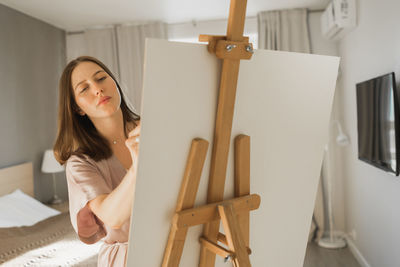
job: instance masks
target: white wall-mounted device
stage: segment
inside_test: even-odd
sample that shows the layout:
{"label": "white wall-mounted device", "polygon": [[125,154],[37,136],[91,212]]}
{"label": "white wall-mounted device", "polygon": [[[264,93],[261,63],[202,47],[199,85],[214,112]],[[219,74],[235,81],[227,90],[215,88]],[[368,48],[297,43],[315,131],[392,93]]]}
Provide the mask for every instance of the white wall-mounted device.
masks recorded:
{"label": "white wall-mounted device", "polygon": [[323,35],[326,39],[336,41],[340,39],[347,33],[356,27],[356,0],[332,0],[327,7],[321,16],[321,29]]}

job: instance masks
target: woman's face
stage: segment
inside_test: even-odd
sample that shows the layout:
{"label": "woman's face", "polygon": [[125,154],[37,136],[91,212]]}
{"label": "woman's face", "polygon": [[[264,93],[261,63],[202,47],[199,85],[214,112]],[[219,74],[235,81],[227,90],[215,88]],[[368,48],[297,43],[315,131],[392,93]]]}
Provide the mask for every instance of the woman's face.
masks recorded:
{"label": "woman's face", "polygon": [[87,115],[91,118],[102,118],[107,117],[115,113],[120,108],[121,98],[115,82],[110,75],[106,72],[98,65],[92,62],[83,62],[76,66],[71,75],[71,80],[73,92],[77,104],[80,109],[79,112],[80,115]]}

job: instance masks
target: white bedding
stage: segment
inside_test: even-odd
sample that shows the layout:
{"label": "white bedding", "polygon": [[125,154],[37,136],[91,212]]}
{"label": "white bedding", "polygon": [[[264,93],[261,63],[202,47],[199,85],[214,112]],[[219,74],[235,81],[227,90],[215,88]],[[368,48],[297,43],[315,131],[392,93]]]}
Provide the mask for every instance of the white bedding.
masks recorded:
{"label": "white bedding", "polygon": [[17,189],[13,193],[6,195],[0,197],[0,227],[4,228],[9,227],[31,226],[41,221],[53,216],[60,214],[60,212],[56,210],[46,206],[37,200],[25,194],[21,190]]}
{"label": "white bedding", "polygon": [[93,267],[97,267],[97,255],[102,243],[101,241],[91,245],[86,245],[77,238],[75,233],[72,229],[68,234],[48,244],[44,244],[36,248],[26,251],[20,255],[5,262],[2,263],[0,258],[0,265],[3,267],[30,266],[40,266],[44,267],[63,266],[70,266],[79,267],[77,266]]}

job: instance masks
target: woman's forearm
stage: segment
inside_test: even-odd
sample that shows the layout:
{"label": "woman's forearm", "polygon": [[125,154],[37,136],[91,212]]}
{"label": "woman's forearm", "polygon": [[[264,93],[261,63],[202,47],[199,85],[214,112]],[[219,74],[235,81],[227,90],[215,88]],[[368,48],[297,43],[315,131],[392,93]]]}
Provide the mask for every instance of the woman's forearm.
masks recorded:
{"label": "woman's forearm", "polygon": [[119,185],[109,194],[99,196],[89,202],[89,205],[94,214],[108,226],[116,229],[120,228],[125,221],[129,219],[132,209],[134,200],[136,184],[136,173],[135,168],[131,167],[128,171]]}

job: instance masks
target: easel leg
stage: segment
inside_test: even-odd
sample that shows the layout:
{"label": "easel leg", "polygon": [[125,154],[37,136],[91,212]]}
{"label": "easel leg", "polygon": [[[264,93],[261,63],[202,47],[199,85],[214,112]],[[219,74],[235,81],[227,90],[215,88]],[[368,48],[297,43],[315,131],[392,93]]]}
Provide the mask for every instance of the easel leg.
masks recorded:
{"label": "easel leg", "polygon": [[[235,197],[240,197],[245,196],[250,194],[250,137],[246,135],[238,135],[235,139],[235,162],[234,166],[235,174]],[[242,231],[242,235],[244,240],[247,247],[249,247],[249,234],[250,229],[249,224],[250,216],[250,212],[239,214],[238,218],[239,224]]]}
{"label": "easel leg", "polygon": [[[181,186],[176,208],[176,212],[186,209],[192,208],[194,204],[203,167],[207,152],[208,146],[208,141],[197,138],[192,141],[190,152],[188,158],[184,175]],[[182,228],[178,229],[173,225],[172,225],[164,255],[162,266],[165,267],[178,267],[181,257],[187,232],[188,228]]]}
{"label": "easel leg", "polygon": [[178,267],[180,262],[181,257],[185,241],[188,229],[189,228],[182,228],[178,229],[173,225],[172,224],[170,231],[168,239],[168,243],[165,251],[163,260],[162,267]]}
{"label": "easel leg", "polygon": [[234,266],[241,267],[251,267],[249,256],[237,218],[237,216],[233,208],[233,204],[227,204],[218,206],[219,211],[225,232],[228,245],[229,249],[234,252],[235,256],[233,260]]}

